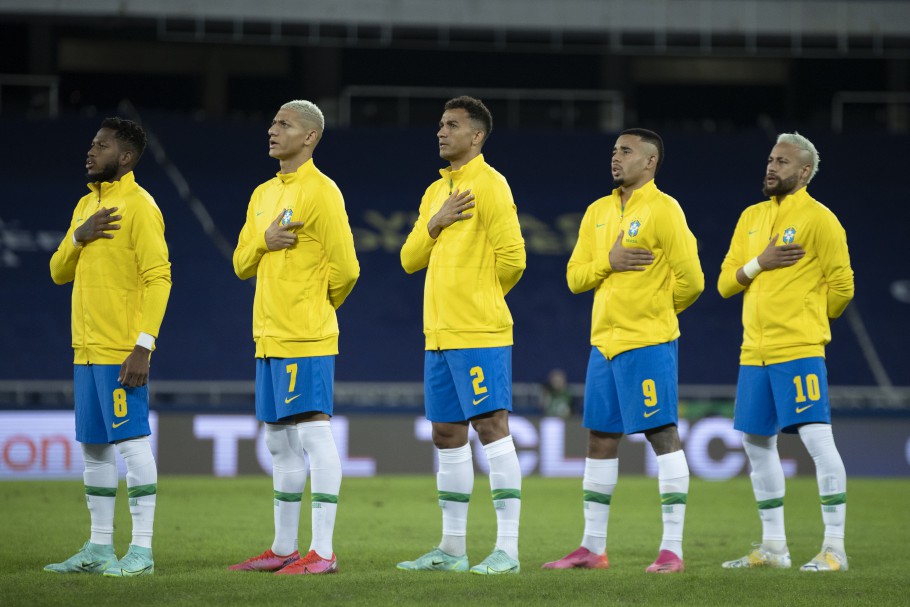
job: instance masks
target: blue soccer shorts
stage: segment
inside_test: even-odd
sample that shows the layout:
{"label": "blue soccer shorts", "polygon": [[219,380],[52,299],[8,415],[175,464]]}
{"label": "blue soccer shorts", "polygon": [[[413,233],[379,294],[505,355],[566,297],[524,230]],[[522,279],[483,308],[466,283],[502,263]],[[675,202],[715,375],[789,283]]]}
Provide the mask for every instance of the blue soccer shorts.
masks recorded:
{"label": "blue soccer shorts", "polygon": [[431,351],[425,351],[425,363],[424,384],[426,415],[431,422],[449,423],[466,421],[481,414],[499,410],[512,411],[512,346]]}
{"label": "blue soccer shorts", "polygon": [[111,443],[151,434],[149,423],[149,396],[148,385],[132,388],[125,387],[118,381],[121,365],[74,365],[74,383],[76,438],[80,443],[97,444]]}
{"label": "blue soccer shorts", "polygon": [[592,347],[587,371],[584,402],[583,424],[585,428],[601,432],[633,434],[668,425],[676,425],[678,421],[678,343],[675,341],[626,351],[610,359],[606,358],[597,347]]}
{"label": "blue soccer shorts", "polygon": [[734,428],[746,433],[767,436],[775,435],[781,430],[786,433],[797,433],[799,425],[810,423],[831,423],[826,365],[823,357],[810,357],[766,366],[740,365],[734,413]]}
{"label": "blue soccer shorts", "polygon": [[333,416],[333,391],[335,355],[294,358],[256,358],[256,390],[255,394],[256,418],[264,422],[275,423],[300,413],[319,412]]}

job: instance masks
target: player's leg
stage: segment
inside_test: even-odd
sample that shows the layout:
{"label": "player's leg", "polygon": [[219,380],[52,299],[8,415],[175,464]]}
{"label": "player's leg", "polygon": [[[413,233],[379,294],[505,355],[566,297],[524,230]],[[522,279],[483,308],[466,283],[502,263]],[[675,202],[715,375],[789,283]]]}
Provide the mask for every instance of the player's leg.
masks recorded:
{"label": "player's leg", "polygon": [[437,548],[414,560],[401,562],[396,567],[403,570],[430,570],[466,572],[469,566],[466,550],[466,538],[468,507],[474,481],[474,467],[471,447],[468,441],[468,425],[460,407],[452,376],[443,352],[427,351],[425,355],[425,402],[427,418],[432,422],[432,435],[438,458],[437,488],[438,502],[442,512],[442,538]]}
{"label": "player's leg", "polygon": [[113,445],[109,444],[93,375],[90,365],[74,365],[75,422],[77,440],[81,443],[85,465],[84,482],[86,501],[91,520],[91,536],[77,553],[65,561],[47,565],[43,570],[55,573],[101,573],[117,560],[113,547],[113,525],[118,479]]}
{"label": "player's leg", "polygon": [[676,573],[684,570],[682,542],[689,485],[689,471],[685,454],[682,449],[677,430],[678,414],[678,344],[674,341],[627,351],[614,358],[614,370],[624,426],[627,434],[643,432],[657,455],[659,492],[661,501],[663,532],[658,558],[645,570],[650,573]]}
{"label": "player's leg", "polygon": [[127,468],[127,490],[132,523],[132,537],[128,551],[124,556],[105,570],[104,575],[110,577],[132,577],[154,574],[154,562],[152,552],[152,541],[157,489],[157,469],[149,440],[150,435],[148,385],[126,389],[119,381],[120,365],[94,365],[92,367],[108,439],[115,444]]}
{"label": "player's leg", "polygon": [[229,567],[231,571],[276,571],[299,559],[297,548],[300,508],[306,478],[305,463],[296,428],[292,423],[279,423],[286,412],[280,409],[285,404],[276,400],[275,378],[286,372],[286,363],[284,359],[258,358],[256,362],[256,378],[255,403],[257,420],[264,422],[265,430],[265,441],[273,460],[273,494],[275,533],[272,546],[261,553]]}
{"label": "player's leg", "polygon": [[589,431],[588,443],[583,480],[583,511],[585,522],[584,532],[580,547],[562,558],[543,564],[543,569],[560,569],[579,568],[604,569],[610,567],[606,551],[610,505],[618,478],[618,448],[623,429],[611,364],[597,348],[592,348],[586,376],[584,416],[583,424]]}
{"label": "player's leg", "polygon": [[300,446],[309,458],[311,486],[311,542],[307,555],[279,570],[276,574],[325,574],[337,572],[338,566],[333,549],[333,538],[342,476],[341,463],[330,425],[330,418],[333,413],[334,355],[285,359],[280,364],[284,367],[273,372],[276,407],[280,408],[281,414],[297,424],[290,427],[297,433]]}
{"label": "player's leg", "polygon": [[470,419],[484,449],[489,465],[489,479],[497,522],[497,537],[493,552],[479,564],[471,568],[471,572],[479,575],[519,573],[518,548],[522,476],[513,440],[509,431],[508,416],[512,408],[512,372],[511,347],[497,347],[449,351],[447,355],[464,416]]}
{"label": "player's leg", "polygon": [[743,446],[752,470],[750,477],[762,526],[762,541],[743,557],[722,563],[722,567],[732,569],[756,567],[789,568],[792,562],[788,551],[784,522],[785,479],[777,447],[778,418],[768,368],[756,366],[742,366],[739,373],[734,418],[734,426],[743,432]]}
{"label": "player's leg", "polygon": [[814,559],[800,568],[804,571],[832,571],[847,570],[847,559],[844,548],[844,531],[846,508],[846,474],[843,462],[835,445],[830,423],[830,407],[828,393],[827,373],[823,357],[812,357],[769,366],[769,370],[778,408],[778,412],[784,432],[792,432],[797,429],[801,439],[815,463],[825,533],[821,551]]}

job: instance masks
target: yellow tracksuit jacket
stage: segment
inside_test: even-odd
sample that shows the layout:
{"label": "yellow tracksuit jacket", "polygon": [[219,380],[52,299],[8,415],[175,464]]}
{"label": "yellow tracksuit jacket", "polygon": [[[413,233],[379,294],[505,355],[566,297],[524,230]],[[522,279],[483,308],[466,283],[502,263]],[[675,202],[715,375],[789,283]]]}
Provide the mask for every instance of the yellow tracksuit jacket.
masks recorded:
{"label": "yellow tracksuit jacket", "polygon": [[[402,267],[410,274],[427,267],[424,297],[424,329],[427,350],[441,350],[508,346],[513,344],[513,321],[504,297],[519,280],[526,266],[526,254],[511,190],[505,178],[479,155],[458,170],[440,169],[441,178],[429,186],[421,201],[418,218],[401,251]],[[429,236],[427,225],[454,189],[461,191],[469,189],[475,196],[474,216],[446,227],[435,240]]]}
{"label": "yellow tracksuit jacket", "polygon": [[[282,173],[257,187],[252,195],[233,259],[234,272],[240,279],[257,278],[253,310],[253,335],[256,346],[255,357],[295,358],[338,354],[339,329],[335,310],[340,307],[353,288],[360,271],[342,195],[335,183],[318,170],[310,159],[294,173]],[[265,242],[265,231],[282,209],[292,209],[291,221],[301,221],[304,225],[296,229],[299,242],[288,248],[269,252]]]}
{"label": "yellow tracksuit jacket", "polygon": [[[744,329],[740,361],[742,365],[760,365],[773,364],[809,357],[824,356],[824,347],[831,339],[829,319],[840,316],[854,295],[854,277],[850,263],[845,231],[831,210],[812,198],[803,188],[782,200],[775,198],[747,207],[738,221],[729,250],[722,264],[718,284],[719,293],[726,299],[744,290],[742,321]],[[749,286],[745,287],[736,280],[736,271],[764,250],[773,234],[779,234],[777,244],[794,243],[801,245],[807,253],[795,266],[761,272]]]}
{"label": "yellow tracksuit jacket", "polygon": [[[72,343],[74,351],[74,364],[122,364],[132,351],[141,332],[158,337],[171,287],[171,273],[162,215],[152,196],[137,184],[133,173],[129,172],[118,181],[87,184],[91,192],[78,201],[69,228],[50,262],[51,277],[56,284],[74,282],[72,296]],[[101,238],[79,247],[73,245],[73,232],[101,207],[118,209],[120,230],[109,232],[113,239]]]}
{"label": "yellow tracksuit jacket", "polygon": [[[660,191],[651,180],[633,193],[623,212],[618,188],[610,195],[597,200],[587,208],[580,227],[578,240],[567,267],[568,285],[573,294],[595,289],[592,317],[591,343],[610,359],[628,350],[670,342],[680,336],[677,315],[693,303],[704,289],[704,277],[698,260],[696,239],[686,224],[684,213],[676,200]],[[654,262],[643,271],[613,272],[609,260],[609,252],[619,235],[623,231],[623,246],[649,249],[654,255]]]}

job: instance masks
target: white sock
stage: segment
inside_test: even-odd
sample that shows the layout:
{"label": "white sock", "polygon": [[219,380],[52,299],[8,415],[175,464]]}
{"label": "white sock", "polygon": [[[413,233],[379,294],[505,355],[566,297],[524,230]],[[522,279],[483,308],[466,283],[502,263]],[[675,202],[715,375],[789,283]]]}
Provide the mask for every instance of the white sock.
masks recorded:
{"label": "white sock", "polygon": [[114,448],[111,444],[93,444],[81,443],[85,468],[83,473],[87,506],[90,512],[91,526],[91,534],[90,539],[92,543],[109,545],[113,543],[114,518],[116,495],[118,480]]}
{"label": "white sock", "polygon": [[829,424],[815,423],[799,427],[799,435],[815,463],[821,505],[822,517],[825,527],[824,540],[823,544],[844,553],[845,522],[846,514],[846,473],[844,465],[834,442],[832,430]]}
{"label": "white sock", "polygon": [[689,486],[689,470],[684,452],[681,450],[657,457],[659,489],[661,497],[663,528],[663,534],[660,549],[670,551],[682,558],[682,543],[687,497]]}
{"label": "white sock", "polygon": [[265,441],[273,462],[274,520],[275,534],[271,549],[273,553],[282,556],[290,555],[298,549],[299,523],[302,497],[306,480],[306,463],[296,427],[292,425],[270,424],[266,423],[265,428]]}
{"label": "white sock", "polygon": [[330,421],[313,421],[296,424],[302,446],[308,455],[310,464],[312,507],[312,537],[310,550],[314,550],[321,558],[330,559],[333,555],[333,534],[342,475],[341,463],[331,430]]}
{"label": "white sock", "polygon": [[497,518],[497,533],[496,548],[502,550],[512,558],[518,560],[518,543],[521,502],[521,472],[512,437],[510,435],[483,446],[488,459],[490,471],[489,475],[494,507]]}
{"label": "white sock", "polygon": [[157,469],[148,436],[126,440],[116,445],[127,467],[127,483],[130,511],[132,518],[132,545],[148,548],[152,548],[153,525],[156,505],[157,483]]}
{"label": "white sock", "polygon": [[474,466],[471,446],[468,442],[464,446],[452,449],[438,449],[439,469],[437,475],[437,485],[439,505],[442,510],[442,538],[439,545],[440,550],[453,556],[461,556],[466,554],[466,537],[468,506],[474,483]]}
{"label": "white sock", "polygon": [[618,480],[618,459],[598,459],[586,458],[583,482],[583,496],[585,527],[581,546],[598,555],[606,554],[607,530],[611,498]]}
{"label": "white sock", "polygon": [[785,477],[777,447],[777,435],[767,436],[743,434],[743,445],[752,468],[751,479],[754,493],[762,525],[762,543],[765,548],[777,553],[787,552],[787,546],[784,517]]}

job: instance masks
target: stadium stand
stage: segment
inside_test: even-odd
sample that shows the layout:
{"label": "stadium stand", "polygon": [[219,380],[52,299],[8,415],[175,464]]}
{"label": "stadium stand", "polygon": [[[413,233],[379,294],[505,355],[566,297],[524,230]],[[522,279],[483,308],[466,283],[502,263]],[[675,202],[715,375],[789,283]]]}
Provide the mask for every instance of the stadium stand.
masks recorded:
{"label": "stadium stand", "polygon": [[[229,260],[212,240],[162,167],[172,162],[211,217],[215,228],[233,248],[252,189],[277,171],[266,151],[266,123],[198,121],[184,115],[147,112],[142,118],[161,143],[166,159],[150,148],[137,171],[138,181],[154,195],[164,215],[173,268],[174,288],[152,369],[157,380],[230,380],[251,378],[253,349],[250,331],[251,286],[236,279]],[[423,280],[403,274],[397,252],[411,225],[421,194],[442,164],[436,156],[434,123],[420,129],[330,128],[316,154],[317,165],[336,181],[344,193],[362,265],[362,278],[339,315],[342,331],[337,376],[340,381],[419,381],[422,373],[421,301]],[[580,215],[588,204],[611,189],[608,164],[615,133],[512,132],[498,127],[485,150],[487,160],[510,180],[528,244],[528,271],[509,299],[516,323],[514,361],[516,382],[539,382],[553,366],[565,368],[572,382],[583,379],[588,345],[590,296],[572,296],[563,277]],[[0,380],[69,379],[69,287],[55,287],[48,276],[48,261],[85,187],[81,169],[85,150],[103,115],[42,120],[4,117],[0,169],[4,185],[0,207],[0,281],[4,314],[0,338],[7,352],[0,367]],[[847,230],[856,277],[855,317],[835,321],[827,360],[832,384],[869,385],[880,383],[882,369],[896,386],[910,385],[910,371],[903,356],[910,327],[907,299],[900,301],[900,281],[907,281],[906,195],[898,177],[904,173],[902,154],[910,145],[907,135],[808,133],[821,152],[821,170],[809,192],[835,211]],[[771,138],[756,130],[730,134],[664,133],[668,157],[656,183],[679,200],[698,239],[707,288],[699,301],[681,317],[680,379],[683,384],[733,384],[736,378],[741,301],[722,301],[714,286],[737,216],[746,205],[761,200],[760,181]],[[876,371],[856,322],[865,327],[883,368]]]}

